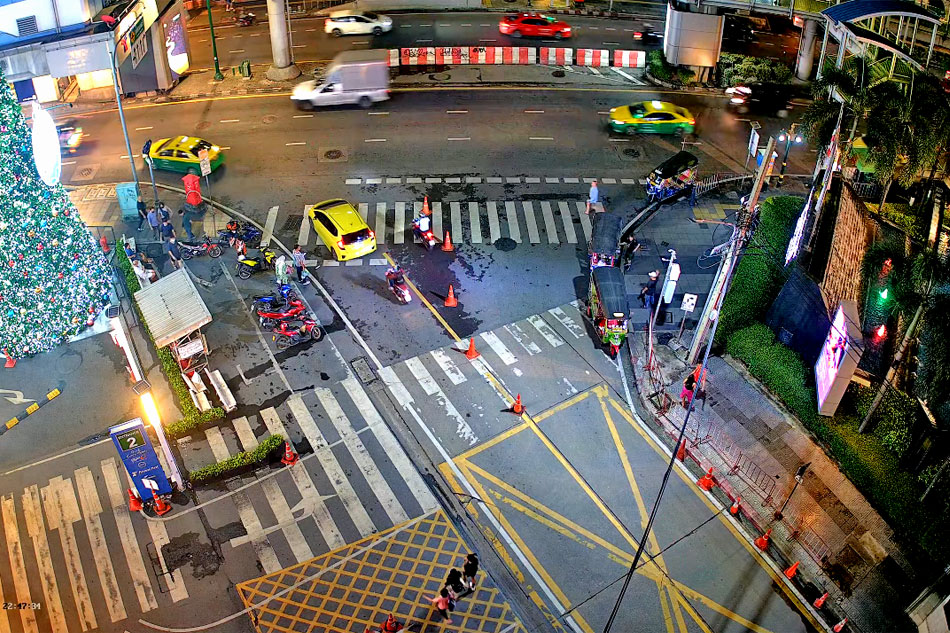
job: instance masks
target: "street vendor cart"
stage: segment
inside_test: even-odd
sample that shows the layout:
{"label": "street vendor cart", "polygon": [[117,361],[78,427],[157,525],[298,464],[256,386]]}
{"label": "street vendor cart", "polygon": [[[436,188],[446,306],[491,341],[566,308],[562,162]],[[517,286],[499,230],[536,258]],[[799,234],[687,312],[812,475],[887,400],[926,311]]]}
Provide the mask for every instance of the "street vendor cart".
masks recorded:
{"label": "street vendor cart", "polygon": [[698,158],[689,152],[680,151],[662,163],[649,174],[647,181],[647,193],[651,203],[667,199],[694,185],[696,168],[699,162]]}
{"label": "street vendor cart", "polygon": [[612,358],[616,357],[617,352],[626,339],[628,323],[628,306],[624,278],[620,269],[615,267],[597,267],[592,270],[587,305],[587,314],[591,319],[598,337]]}
{"label": "street vendor cart", "polygon": [[590,269],[593,270],[598,267],[606,266],[610,267],[619,265],[620,249],[621,217],[610,213],[599,213],[594,216],[589,247]]}
{"label": "street vendor cart", "polygon": [[140,309],[143,320],[152,335],[156,348],[168,348],[174,359],[196,407],[203,412],[211,407],[209,383],[222,406],[227,412],[236,408],[236,402],[219,370],[212,370],[208,365],[208,357],[211,352],[201,328],[213,320],[186,268],[181,268],[135,293],[135,299]]}

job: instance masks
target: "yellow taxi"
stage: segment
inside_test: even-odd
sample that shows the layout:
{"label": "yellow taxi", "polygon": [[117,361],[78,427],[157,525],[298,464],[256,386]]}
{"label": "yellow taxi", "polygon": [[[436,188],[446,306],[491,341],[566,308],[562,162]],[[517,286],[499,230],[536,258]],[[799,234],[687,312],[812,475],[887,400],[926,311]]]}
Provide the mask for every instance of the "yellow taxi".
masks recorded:
{"label": "yellow taxi", "polygon": [[308,209],[307,213],[315,230],[337,261],[345,261],[365,256],[375,251],[377,247],[375,234],[350,203],[342,199],[332,199],[315,204]]}
{"label": "yellow taxi", "polygon": [[654,100],[613,108],[609,112],[609,126],[611,130],[622,133],[641,133],[674,134],[682,135],[692,133],[695,128],[695,119],[689,111],[671,103]]}
{"label": "yellow taxi", "polygon": [[154,168],[185,173],[192,169],[197,173],[200,173],[199,151],[207,150],[212,172],[223,163],[224,157],[220,147],[200,138],[191,136],[176,136],[178,137],[160,139],[154,142],[149,149],[149,156]]}

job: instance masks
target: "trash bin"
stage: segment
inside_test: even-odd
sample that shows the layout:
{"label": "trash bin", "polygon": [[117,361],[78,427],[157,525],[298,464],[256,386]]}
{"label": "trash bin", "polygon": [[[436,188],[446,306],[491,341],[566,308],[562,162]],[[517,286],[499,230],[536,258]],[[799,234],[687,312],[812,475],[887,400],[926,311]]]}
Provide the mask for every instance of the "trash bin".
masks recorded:
{"label": "trash bin", "polygon": [[118,183],[115,188],[122,219],[128,221],[137,221],[138,217],[137,202],[138,191],[134,182],[128,182],[124,183]]}

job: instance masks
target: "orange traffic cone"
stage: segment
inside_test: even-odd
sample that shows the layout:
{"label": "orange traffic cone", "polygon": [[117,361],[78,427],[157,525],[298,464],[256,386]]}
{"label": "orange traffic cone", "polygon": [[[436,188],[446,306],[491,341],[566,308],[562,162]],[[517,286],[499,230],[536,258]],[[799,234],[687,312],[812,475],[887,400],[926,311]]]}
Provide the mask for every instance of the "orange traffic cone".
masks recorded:
{"label": "orange traffic cone", "polygon": [[518,394],[512,406],[511,411],[516,414],[520,415],[524,412],[524,408],[522,403],[520,394]]}
{"label": "orange traffic cone", "polygon": [[784,571],[785,578],[792,579],[796,575],[800,562],[796,560],[793,564]]}
{"label": "orange traffic cone", "polygon": [[829,594],[826,591],[823,595],[818,598],[813,602],[813,606],[817,609],[819,609],[823,606],[827,599]]}
{"label": "orange traffic cone", "polygon": [[8,352],[6,348],[4,348],[3,351],[5,358],[6,356],[6,361],[4,367],[7,368],[14,368],[16,364],[16,360],[11,357]]}
{"label": "orange traffic cone", "polygon": [[143,506],[142,500],[138,497],[132,489],[128,489],[129,505],[129,512],[137,512],[142,510]]}
{"label": "orange traffic cone", "polygon": [[848,619],[846,616],[842,621],[835,625],[833,628],[834,633],[841,633],[844,629]]}
{"label": "orange traffic cone", "polygon": [[686,457],[686,442],[682,441],[677,448],[676,457],[680,462],[684,462]]}
{"label": "orange traffic cone", "polygon": [[754,542],[755,546],[762,551],[766,551],[768,549],[770,534],[771,536],[772,529],[770,528],[761,536],[755,539]]}
{"label": "orange traffic cone", "polygon": [[172,510],[172,506],[164,501],[157,495],[155,490],[153,488],[152,490],[154,509],[158,516],[162,516],[166,514]]}
{"label": "orange traffic cone", "polygon": [[736,497],[730,509],[730,514],[735,515],[739,514],[740,506],[741,497]]}
{"label": "orange traffic cone", "polygon": [[425,196],[422,210],[422,214],[427,215],[431,215],[431,211],[429,207],[428,198],[429,197]]}
{"label": "orange traffic cone", "polygon": [[451,240],[450,232],[446,229],[445,236],[441,249],[444,252],[454,252],[454,246]]}
{"label": "orange traffic cone", "polygon": [[458,302],[454,292],[454,288],[450,284],[448,294],[444,302],[444,307],[458,307]]}
{"label": "orange traffic cone", "polygon": [[109,254],[110,250],[106,236],[102,234],[99,241],[100,246],[104,254]]}
{"label": "orange traffic cone", "polygon": [[465,353],[466,357],[470,360],[474,360],[480,356],[479,352],[476,350],[473,338],[470,338],[470,343],[468,348]]}
{"label": "orange traffic cone", "polygon": [[712,476],[713,468],[709,468],[707,473],[697,480],[697,485],[705,491],[709,491],[716,486]]}
{"label": "orange traffic cone", "polygon": [[284,454],[281,461],[284,465],[291,466],[295,464],[299,461],[299,457],[293,450],[289,442],[290,441],[285,441],[285,449]]}

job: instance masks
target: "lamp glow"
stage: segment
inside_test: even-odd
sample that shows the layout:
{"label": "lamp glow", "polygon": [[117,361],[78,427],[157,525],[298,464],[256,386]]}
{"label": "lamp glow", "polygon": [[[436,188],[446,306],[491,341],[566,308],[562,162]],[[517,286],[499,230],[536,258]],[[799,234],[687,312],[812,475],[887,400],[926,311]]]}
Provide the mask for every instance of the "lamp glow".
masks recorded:
{"label": "lamp glow", "polygon": [[160,415],[157,410],[157,407],[152,396],[151,392],[141,394],[140,399],[148,421],[156,430],[162,430]]}
{"label": "lamp glow", "polygon": [[38,102],[34,101],[32,112],[33,125],[32,130],[32,141],[35,164],[39,174],[44,183],[50,186],[57,184],[61,178],[62,161],[57,130],[51,116]]}

